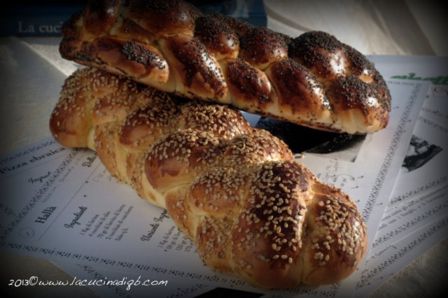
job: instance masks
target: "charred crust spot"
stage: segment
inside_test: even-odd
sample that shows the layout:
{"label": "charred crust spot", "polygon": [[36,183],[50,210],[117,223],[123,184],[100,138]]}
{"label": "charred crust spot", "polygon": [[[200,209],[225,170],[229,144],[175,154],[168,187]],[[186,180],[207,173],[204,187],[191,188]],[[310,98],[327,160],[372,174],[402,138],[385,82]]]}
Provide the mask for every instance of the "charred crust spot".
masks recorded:
{"label": "charred crust spot", "polygon": [[271,101],[269,94],[270,94],[270,89],[260,77],[260,73],[258,73],[257,69],[246,63],[242,59],[238,59],[228,64],[227,73],[229,81],[233,87],[237,88],[239,92],[243,93],[243,97],[250,101],[253,97],[257,100],[259,104],[265,104]]}
{"label": "charred crust spot", "polygon": [[319,95],[315,93],[323,90],[323,88],[313,74],[305,68],[305,67],[290,59],[285,59],[274,64],[271,69],[273,81],[278,90],[280,100],[290,106],[293,110],[299,112],[304,108],[310,108],[318,100],[326,109],[331,109],[328,99],[322,94],[324,101],[316,98]]}
{"label": "charred crust spot", "polygon": [[315,68],[319,75],[329,75],[331,67],[329,59],[329,53],[335,53],[338,49],[342,49],[342,44],[334,37],[328,33],[317,31],[314,31],[305,33],[294,39],[289,44],[288,53],[291,58],[298,59],[300,63],[309,68]]}
{"label": "charred crust spot", "polygon": [[145,28],[153,32],[166,32],[173,33],[179,30],[179,29],[184,30],[193,28],[194,24],[194,19],[201,14],[195,7],[183,1],[175,0],[154,0],[152,1],[138,0],[136,1],[130,1],[129,6],[130,15],[140,19]]}
{"label": "charred crust spot", "polygon": [[366,107],[362,104],[367,100],[367,97],[374,95],[372,90],[369,85],[363,82],[357,78],[353,76],[348,76],[350,77],[340,78],[334,82],[329,91],[334,102],[342,105],[349,109],[356,108],[361,108],[362,111]]}
{"label": "charred crust spot", "polygon": [[98,0],[94,1],[89,1],[87,6],[86,9],[85,14],[89,16],[93,16],[94,15],[100,20],[106,19],[111,16],[115,16],[116,13],[118,9],[120,2],[119,0]]}
{"label": "charred crust spot", "polygon": [[183,69],[185,73],[185,82],[186,86],[191,87],[193,83],[193,81],[197,74],[201,75],[205,83],[211,87],[216,94],[222,94],[225,88],[224,79],[220,68],[214,60],[210,56],[206,48],[201,42],[194,38],[187,42],[172,41],[171,43],[172,51],[175,56],[183,65]]}
{"label": "charred crust spot", "polygon": [[183,10],[181,9],[187,7],[191,9],[194,8],[183,1],[179,0],[154,0],[150,1],[144,0],[134,0],[129,2],[132,9],[135,9],[153,11],[159,13],[167,13],[171,11],[175,11],[177,12]]}
{"label": "charred crust spot", "polygon": [[97,1],[89,1],[87,6],[84,12],[84,23],[87,30],[94,34],[99,34],[108,30],[112,26],[116,19],[118,15],[118,10],[120,2],[119,0],[99,0]]}
{"label": "charred crust spot", "polygon": [[231,17],[218,14],[212,14],[211,16],[217,20],[221,23],[226,25],[234,31],[238,36],[240,38],[244,35],[248,33],[254,27],[250,24],[244,21]]}
{"label": "charred crust spot", "polygon": [[358,51],[346,45],[344,45],[345,51],[348,58],[351,64],[351,71],[352,75],[361,75],[366,69],[369,73],[370,72],[376,71],[372,63],[363,55]]}
{"label": "charred crust spot", "polygon": [[124,18],[123,21],[122,25],[120,29],[123,33],[128,35],[129,39],[137,40],[143,42],[148,40],[152,41],[153,39],[154,38],[152,34],[140,26],[132,20],[128,18]]}
{"label": "charred crust spot", "polygon": [[378,85],[368,84],[353,76],[346,77],[342,77],[335,80],[328,90],[328,96],[333,99],[333,104],[339,105],[347,109],[360,109],[364,114],[369,114],[371,108],[372,108],[369,102],[370,98],[375,98],[382,109],[386,111],[390,110],[390,102],[387,97],[387,94],[382,94],[378,88]]}
{"label": "charred crust spot", "polygon": [[233,51],[239,47],[239,41],[238,37],[232,29],[226,23],[222,22],[217,18],[212,16],[205,16],[196,18],[194,36],[198,38],[210,50],[222,53],[227,53]]}
{"label": "charred crust spot", "polygon": [[333,52],[341,48],[341,43],[333,36],[325,32],[317,31],[310,31],[312,32],[307,32],[303,34],[292,40],[290,44],[289,43],[290,49],[290,54],[301,53],[305,53],[314,49],[317,48],[323,49],[330,52]]}
{"label": "charred crust spot", "polygon": [[142,45],[132,41],[126,42],[121,46],[121,53],[125,55],[128,60],[136,62],[143,65],[148,66],[156,67],[160,69],[165,69],[166,65],[160,56],[152,52],[147,49]]}
{"label": "charred crust spot", "polygon": [[373,78],[372,87],[371,87],[376,93],[381,105],[385,110],[390,111],[390,107],[391,99],[390,93],[385,81],[381,74],[377,71],[372,63],[363,55],[355,49],[348,46],[344,46],[348,58],[351,64],[351,69],[352,75],[357,76],[361,75],[363,72],[367,72]]}
{"label": "charred crust spot", "polygon": [[280,61],[272,66],[272,72],[276,80],[284,82],[285,91],[293,92],[297,83],[297,78],[301,78],[298,80],[303,81],[307,74],[307,69],[290,59]]}
{"label": "charred crust spot", "polygon": [[275,33],[277,34],[279,38],[282,38],[287,46],[288,48],[289,46],[289,45],[293,40],[293,38],[285,34],[278,32]]}
{"label": "charred crust spot", "polygon": [[257,27],[250,30],[240,38],[241,48],[240,57],[250,63],[259,64],[271,62],[273,59],[281,57],[286,57],[287,53],[287,45],[284,38],[281,35],[266,28]]}

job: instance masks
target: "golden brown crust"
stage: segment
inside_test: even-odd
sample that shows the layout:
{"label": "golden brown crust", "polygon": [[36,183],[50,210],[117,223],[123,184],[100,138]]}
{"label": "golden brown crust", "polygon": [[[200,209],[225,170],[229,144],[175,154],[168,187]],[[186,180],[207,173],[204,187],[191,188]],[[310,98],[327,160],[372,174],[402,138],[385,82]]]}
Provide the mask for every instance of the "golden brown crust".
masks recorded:
{"label": "golden brown crust", "polygon": [[[319,129],[352,133],[366,133],[380,130],[387,125],[390,109],[390,95],[383,78],[365,56],[327,33],[316,31],[305,33],[294,39],[266,28],[257,28],[233,18],[219,15],[203,15],[190,5],[180,0],[122,1],[121,5],[117,5],[117,1],[103,1],[94,8],[87,8],[84,13],[73,17],[64,27],[64,37],[60,46],[62,56],[86,65],[98,67],[119,74],[124,74],[137,81],[164,91],[172,92],[188,97],[232,105],[239,108]],[[335,97],[332,89],[342,85],[348,80],[353,83],[349,92],[344,92]],[[365,105],[365,89],[371,90],[378,105]],[[109,7],[107,12],[99,12]],[[333,110],[327,107],[339,107]]]}
{"label": "golden brown crust", "polygon": [[248,175],[242,175],[234,168],[226,167],[225,169],[219,168],[212,168],[193,182],[189,194],[189,201],[195,208],[207,213],[213,213],[215,217],[222,218],[226,217],[238,212],[238,209],[242,207],[241,204],[245,200],[246,192],[242,191],[248,183]]}
{"label": "golden brown crust", "polygon": [[195,103],[182,106],[181,126],[197,130],[209,131],[220,138],[225,139],[230,139],[240,135],[248,134],[253,130],[244,119],[240,112],[225,106],[217,105],[212,105],[195,102]]}
{"label": "golden brown crust", "polygon": [[89,147],[95,150],[106,167],[115,177],[131,185],[142,198],[167,210],[177,226],[193,240],[205,264],[215,269],[240,276],[252,284],[265,288],[285,288],[302,284],[316,285],[336,282],[353,272],[365,253],[367,245],[365,225],[356,207],[339,189],[320,183],[312,173],[296,161],[285,143],[264,130],[251,128],[238,111],[227,107],[183,100],[100,70],[83,69],[76,72],[66,80],[58,103],[53,111],[50,121],[51,131],[61,144],[71,147]]}
{"label": "golden brown crust", "polygon": [[239,257],[238,269],[253,277],[261,287],[291,287],[296,285],[299,274],[290,274],[291,268],[300,265],[301,249],[301,240],[303,233],[304,212],[306,207],[302,194],[307,190],[309,181],[314,176],[294,161],[279,161],[265,163],[259,168],[255,175],[249,191],[249,199],[240,216],[233,235],[234,248]]}
{"label": "golden brown crust", "polygon": [[120,134],[120,143],[125,146],[132,149],[141,150],[146,148],[167,133],[171,128],[171,119],[178,117],[180,112],[181,112],[179,107],[172,98],[165,93],[157,92],[153,92],[146,95],[151,98],[151,101],[127,115],[126,119],[121,127]]}

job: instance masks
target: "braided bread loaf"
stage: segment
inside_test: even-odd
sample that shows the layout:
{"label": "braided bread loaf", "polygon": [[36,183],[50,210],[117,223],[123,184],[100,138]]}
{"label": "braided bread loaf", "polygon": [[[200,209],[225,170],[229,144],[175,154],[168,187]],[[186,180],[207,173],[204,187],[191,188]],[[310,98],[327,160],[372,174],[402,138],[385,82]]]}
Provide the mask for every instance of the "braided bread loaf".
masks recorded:
{"label": "braided bread loaf", "polygon": [[85,65],[94,66],[116,73],[126,75],[137,81],[164,91],[173,92],[186,97],[215,101],[219,103],[230,104],[240,109],[289,121],[298,124],[324,130],[352,133],[367,133],[382,129],[387,125],[390,108],[390,94],[382,77],[374,67],[361,53],[323,32],[309,32],[293,39],[265,28],[257,28],[232,18],[218,15],[203,15],[195,8],[187,3],[176,0],[128,1],[105,0],[91,2],[83,12],[72,17],[63,27],[64,37],[60,45],[60,52],[63,57]]}
{"label": "braided bread loaf", "polygon": [[266,131],[250,127],[239,112],[224,106],[206,104],[193,101],[185,102],[167,94],[135,83],[127,79],[94,69],[79,70],[66,80],[58,103],[51,116],[50,127],[55,138],[63,145],[70,147],[88,147],[97,151],[98,156],[110,172],[120,180],[129,184],[144,198],[156,205],[166,209],[179,228],[195,242],[197,249],[205,263],[215,269],[236,274],[253,284],[266,288],[290,287],[302,283],[314,285],[336,282],[349,275],[355,268],[365,254],[367,243],[365,225],[354,203],[339,190],[319,182],[312,173],[293,159],[293,155],[284,143]]}

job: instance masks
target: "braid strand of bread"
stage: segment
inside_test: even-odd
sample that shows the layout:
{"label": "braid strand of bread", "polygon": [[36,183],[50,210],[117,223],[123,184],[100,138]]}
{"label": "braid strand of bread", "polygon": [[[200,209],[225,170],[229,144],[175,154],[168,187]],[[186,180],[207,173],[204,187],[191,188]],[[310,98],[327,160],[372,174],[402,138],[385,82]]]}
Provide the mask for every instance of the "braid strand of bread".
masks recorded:
{"label": "braid strand of bread", "polygon": [[352,273],[366,252],[367,240],[365,224],[354,203],[338,189],[322,183],[307,169],[295,161],[291,152],[283,142],[266,131],[252,128],[238,111],[224,106],[183,100],[163,92],[136,83],[126,78],[96,69],[88,68],[77,71],[66,80],[59,100],[51,116],[50,128],[57,141],[68,147],[87,147],[95,151],[108,170],[120,180],[132,186],[140,196],[155,205],[166,209],[178,227],[193,240],[205,264],[217,270],[232,273],[255,285],[265,288],[285,288],[302,284],[316,285],[337,282]]}
{"label": "braid strand of bread", "polygon": [[172,92],[183,96],[232,105],[240,109],[323,130],[352,133],[367,133],[377,131],[385,127],[389,118],[391,97],[383,78],[371,63],[361,53],[324,32],[308,32],[294,39],[266,28],[258,28],[232,18],[219,15],[204,15],[191,5],[180,0],[125,1],[111,0],[92,1],[82,13],[73,16],[63,27],[64,36],[60,46],[60,52],[63,57],[85,65],[98,67],[117,74],[125,75],[137,81],[163,91]]}

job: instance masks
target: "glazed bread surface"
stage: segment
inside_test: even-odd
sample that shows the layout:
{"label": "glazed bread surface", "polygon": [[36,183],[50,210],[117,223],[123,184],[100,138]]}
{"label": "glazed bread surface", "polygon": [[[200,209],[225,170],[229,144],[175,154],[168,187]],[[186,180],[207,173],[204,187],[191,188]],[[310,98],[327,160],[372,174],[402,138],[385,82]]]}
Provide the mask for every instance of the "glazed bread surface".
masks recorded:
{"label": "glazed bread surface", "polygon": [[60,45],[60,52],[63,57],[85,65],[98,67],[111,72],[128,76],[134,80],[161,90],[175,93],[186,97],[232,105],[240,109],[323,130],[352,133],[366,133],[378,131],[388,124],[391,97],[383,78],[371,63],[361,53],[324,32],[308,32],[294,38],[263,28],[255,27],[232,18],[219,15],[205,15],[188,3],[177,0],[127,1],[103,0],[90,2],[83,12],[73,16],[63,27],[63,39]]}
{"label": "glazed bread surface", "polygon": [[87,147],[95,151],[108,170],[120,180],[132,186],[140,196],[155,205],[166,209],[178,227],[192,239],[205,264],[217,270],[234,274],[257,286],[265,288],[280,288],[293,287],[300,284],[317,285],[337,282],[352,273],[366,252],[367,242],[365,224],[354,203],[338,189],[322,183],[306,168],[294,160],[292,153],[283,142],[266,131],[252,128],[239,112],[229,107],[179,99],[174,96],[139,84],[126,78],[96,69],[89,68],[77,71],[66,80],[59,101],[51,115],[50,128],[57,141],[68,147]]}

